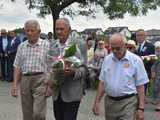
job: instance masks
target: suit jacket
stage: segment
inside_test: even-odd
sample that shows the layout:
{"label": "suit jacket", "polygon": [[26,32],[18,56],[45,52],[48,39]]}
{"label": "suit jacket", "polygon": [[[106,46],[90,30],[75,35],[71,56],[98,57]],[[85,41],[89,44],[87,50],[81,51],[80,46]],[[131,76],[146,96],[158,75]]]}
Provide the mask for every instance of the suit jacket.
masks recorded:
{"label": "suit jacket", "polygon": [[137,53],[139,56],[144,56],[148,55],[155,54],[155,48],[153,44],[149,42],[146,41],[141,51],[138,50]]}
{"label": "suit jacket", "polygon": [[9,37],[7,37],[7,39],[8,43],[6,48],[7,49],[3,50],[3,45],[2,36],[0,36],[0,55],[1,53],[4,58],[4,55],[8,53],[9,47],[10,42],[11,42]]}
{"label": "suit jacket", "polygon": [[[64,82],[60,88],[54,90],[53,97],[54,100],[58,100],[57,99],[60,94],[62,99],[64,102],[67,102],[80,101],[83,95],[84,91],[84,82],[85,84],[84,80],[86,79],[87,72],[87,68],[83,65],[80,66],[80,67],[75,70],[75,72],[74,76],[72,76],[67,78],[66,77]],[[69,38],[67,41],[68,44],[77,42],[77,39]],[[55,44],[57,43],[54,43],[50,46],[52,46],[52,45],[56,47],[56,46],[59,46]],[[53,50],[58,52],[59,50],[56,50],[56,48],[53,48],[55,49]],[[81,54],[80,57],[77,53],[77,57],[75,54],[76,57],[80,58]],[[83,61],[83,58],[79,59]],[[60,48],[58,47],[57,47],[57,49]]]}
{"label": "suit jacket", "polygon": [[18,47],[21,42],[19,38],[17,37],[16,37],[12,45],[12,40],[11,38],[8,46],[8,55],[12,61],[13,60],[14,60],[17,50]]}
{"label": "suit jacket", "polygon": [[84,67],[82,66],[78,68],[75,72],[75,73],[74,77],[66,78],[65,82],[63,84],[59,89],[55,89],[53,94],[54,96],[53,95],[54,100],[57,100],[59,95],[61,95],[62,100],[65,102],[67,102],[80,101],[84,93],[84,88],[85,84],[84,86],[85,82],[84,81],[86,77],[87,69]]}
{"label": "suit jacket", "polygon": [[[141,51],[137,51],[137,54],[140,56],[144,56],[148,55],[155,54],[155,48],[153,44],[149,42],[146,41]],[[145,68],[147,72],[149,79],[151,76],[151,67],[153,63],[149,62],[151,63],[146,63],[145,66]]]}

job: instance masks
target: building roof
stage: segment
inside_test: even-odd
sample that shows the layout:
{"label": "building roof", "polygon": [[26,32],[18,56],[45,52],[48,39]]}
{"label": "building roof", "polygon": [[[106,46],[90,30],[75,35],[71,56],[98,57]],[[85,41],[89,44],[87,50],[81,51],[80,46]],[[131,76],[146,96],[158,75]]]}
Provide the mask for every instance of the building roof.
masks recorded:
{"label": "building roof", "polygon": [[88,28],[90,29],[85,29],[85,30],[81,32],[84,34],[91,34],[98,31],[98,30],[102,31],[102,29],[100,28]]}
{"label": "building roof", "polygon": [[123,29],[128,29],[128,27],[109,27],[106,31],[105,29],[105,33],[108,34],[112,34],[121,32]]}
{"label": "building roof", "polygon": [[147,35],[150,36],[160,36],[160,30],[154,29],[150,29],[152,30],[147,30]]}

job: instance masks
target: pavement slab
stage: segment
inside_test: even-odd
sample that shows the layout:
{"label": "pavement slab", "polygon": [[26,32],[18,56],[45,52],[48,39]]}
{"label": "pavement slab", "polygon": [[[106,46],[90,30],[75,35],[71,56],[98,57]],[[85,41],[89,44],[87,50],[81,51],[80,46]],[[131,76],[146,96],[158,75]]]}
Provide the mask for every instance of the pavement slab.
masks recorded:
{"label": "pavement slab", "polygon": [[[22,120],[22,116],[21,107],[20,97],[16,98],[11,97],[10,92],[10,84],[12,83],[4,82],[5,81],[0,81],[0,120]],[[78,115],[78,120],[105,120],[104,117],[104,103],[102,99],[101,106],[101,112],[100,116],[94,116],[92,113],[92,106],[95,98],[96,92],[95,90],[87,90],[85,95],[82,100],[81,103]],[[154,105],[150,102],[153,100],[149,98],[150,103],[146,104],[145,111],[145,120],[160,120],[160,112],[156,112],[154,111],[155,105]],[[53,107],[52,100],[51,96],[49,99],[48,97],[47,112],[47,120],[55,120],[54,117],[52,109]]]}

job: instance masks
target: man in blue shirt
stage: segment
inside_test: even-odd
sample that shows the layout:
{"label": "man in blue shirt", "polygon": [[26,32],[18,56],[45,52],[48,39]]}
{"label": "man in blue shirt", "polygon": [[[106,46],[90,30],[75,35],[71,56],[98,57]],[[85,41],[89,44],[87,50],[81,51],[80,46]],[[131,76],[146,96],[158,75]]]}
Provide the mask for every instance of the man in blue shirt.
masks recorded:
{"label": "man in blue shirt", "polygon": [[[108,120],[135,120],[135,116],[138,120],[144,120],[144,84],[148,83],[148,78],[142,60],[136,55],[126,50],[126,42],[127,42],[126,38],[122,35],[118,33],[113,35],[110,39],[111,48],[113,52],[109,55],[105,57],[102,67],[101,72],[99,77],[100,81],[99,85],[98,90],[93,108],[93,113],[96,115],[100,114],[99,113],[99,107],[100,101],[104,94],[105,93],[106,93],[105,102],[105,118]],[[135,113],[137,113],[136,117]]]}

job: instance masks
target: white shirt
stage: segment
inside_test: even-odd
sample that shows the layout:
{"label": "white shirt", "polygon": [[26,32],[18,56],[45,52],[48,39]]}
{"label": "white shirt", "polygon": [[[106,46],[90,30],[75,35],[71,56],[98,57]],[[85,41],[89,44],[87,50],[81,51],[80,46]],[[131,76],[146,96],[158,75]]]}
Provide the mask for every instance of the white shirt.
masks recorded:
{"label": "white shirt", "polygon": [[7,37],[3,37],[2,39],[3,43],[3,50],[5,51],[8,44]]}
{"label": "white shirt", "polygon": [[105,85],[105,90],[108,95],[116,97],[117,96],[123,96],[127,94],[137,93],[136,86],[139,86],[148,83],[149,81],[148,77],[143,64],[142,60],[136,55],[128,51],[127,51],[124,57],[120,60],[119,60],[111,53],[110,55],[106,56],[104,60],[99,78],[102,82],[103,80]]}
{"label": "white shirt", "polygon": [[144,42],[140,44],[140,46],[139,50],[142,51],[143,48],[146,41],[142,41]]}
{"label": "white shirt", "polygon": [[15,41],[16,37],[14,37],[11,41],[11,47]]}

